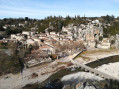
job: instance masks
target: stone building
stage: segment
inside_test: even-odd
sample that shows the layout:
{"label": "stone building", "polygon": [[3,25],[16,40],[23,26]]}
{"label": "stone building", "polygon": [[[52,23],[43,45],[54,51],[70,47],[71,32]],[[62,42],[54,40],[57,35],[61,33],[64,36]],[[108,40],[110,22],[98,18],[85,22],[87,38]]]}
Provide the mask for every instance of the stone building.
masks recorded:
{"label": "stone building", "polygon": [[[63,33],[64,31],[67,35],[71,35],[72,36],[72,40],[80,40],[84,42],[88,42],[86,43],[90,46],[88,47],[95,47],[97,41],[98,42],[99,41],[99,37],[103,37],[103,31],[102,24],[97,20],[92,23],[88,23],[88,25],[86,25],[82,24],[78,26],[74,26],[73,24],[68,25],[67,27],[63,27],[62,30]],[[91,44],[88,44],[89,43]]]}
{"label": "stone building", "polygon": [[104,37],[103,36],[103,29],[101,25],[101,23],[97,24],[97,25],[90,23],[87,24],[89,25],[85,25],[81,24],[80,26],[73,26],[72,24],[67,26],[68,27],[64,27],[62,28],[62,32],[68,33],[66,34],[68,35],[72,35],[72,39],[74,40],[78,40],[76,39],[88,42],[89,41],[93,41],[97,40],[98,41],[100,36]]}

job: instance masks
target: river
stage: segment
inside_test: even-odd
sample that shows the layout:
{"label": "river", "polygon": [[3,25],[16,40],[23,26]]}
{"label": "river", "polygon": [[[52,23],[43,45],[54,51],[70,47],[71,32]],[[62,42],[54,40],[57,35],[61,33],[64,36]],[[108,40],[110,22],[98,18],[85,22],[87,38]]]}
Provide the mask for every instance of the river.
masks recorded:
{"label": "river", "polygon": [[[57,72],[52,75],[46,80],[43,82],[39,84],[38,83],[31,85],[30,86],[30,87],[34,87],[40,89],[48,89],[52,88],[53,89],[61,89],[62,87],[62,86],[61,82],[59,82],[62,77],[69,74],[76,73],[82,71],[80,68],[76,68],[74,69],[76,70],[72,71],[71,72],[72,68],[67,68],[69,69],[64,69]],[[110,63],[119,62],[119,55],[115,55],[117,56],[112,56],[105,58],[97,60],[87,64],[86,65],[90,67],[95,68],[101,66],[101,65]],[[27,85],[25,88],[22,89],[31,89],[33,88],[29,88]],[[49,87],[50,87],[50,88],[46,88]]]}

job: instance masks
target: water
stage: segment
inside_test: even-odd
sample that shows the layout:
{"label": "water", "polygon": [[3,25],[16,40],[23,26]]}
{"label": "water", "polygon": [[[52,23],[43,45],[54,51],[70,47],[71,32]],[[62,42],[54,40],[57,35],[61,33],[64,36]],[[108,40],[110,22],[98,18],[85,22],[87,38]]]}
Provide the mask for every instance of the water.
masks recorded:
{"label": "water", "polygon": [[86,65],[91,67],[94,68],[95,68],[104,64],[112,63],[117,62],[119,62],[119,55],[115,55],[117,56],[111,56],[106,58],[100,59],[90,63],[86,64]]}

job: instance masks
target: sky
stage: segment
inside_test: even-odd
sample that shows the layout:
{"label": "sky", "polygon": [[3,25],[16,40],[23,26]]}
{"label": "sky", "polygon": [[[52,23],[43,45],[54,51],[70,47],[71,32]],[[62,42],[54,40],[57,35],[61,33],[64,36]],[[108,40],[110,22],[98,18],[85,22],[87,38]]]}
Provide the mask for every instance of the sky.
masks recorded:
{"label": "sky", "polygon": [[96,17],[103,16],[108,14],[109,15],[114,15],[115,17],[119,16],[119,0],[0,0],[0,19],[7,18],[22,18],[26,17],[38,19],[42,19],[46,17],[51,15],[54,16],[59,16],[59,15],[64,17],[68,15],[72,16],[72,17],[76,15],[80,15],[81,17],[85,15],[87,17]]}

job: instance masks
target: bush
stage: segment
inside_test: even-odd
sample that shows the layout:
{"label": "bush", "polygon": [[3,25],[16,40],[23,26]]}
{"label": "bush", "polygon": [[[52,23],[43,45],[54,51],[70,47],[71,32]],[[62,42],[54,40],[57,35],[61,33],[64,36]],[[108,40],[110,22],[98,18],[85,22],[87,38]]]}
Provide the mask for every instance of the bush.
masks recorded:
{"label": "bush", "polygon": [[114,44],[115,42],[115,40],[111,40],[111,44]]}
{"label": "bush", "polygon": [[101,35],[99,38],[99,41],[102,41],[103,37]]}
{"label": "bush", "polygon": [[52,54],[51,56],[50,54],[51,59],[53,60],[57,59],[57,55],[56,54]]}

